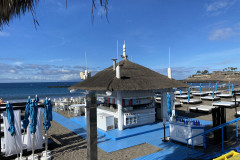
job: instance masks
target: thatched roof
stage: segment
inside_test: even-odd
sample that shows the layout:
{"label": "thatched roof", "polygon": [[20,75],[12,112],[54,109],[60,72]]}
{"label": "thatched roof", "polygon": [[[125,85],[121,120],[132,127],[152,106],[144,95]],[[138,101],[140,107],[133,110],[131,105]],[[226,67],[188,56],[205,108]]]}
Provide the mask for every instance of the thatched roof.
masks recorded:
{"label": "thatched roof", "polygon": [[122,60],[119,64],[121,68],[120,70],[121,74],[121,78],[120,79],[116,78],[116,71],[113,71],[113,67],[112,66],[98,73],[92,77],[68,88],[70,89],[89,90],[108,90],[112,91],[121,90],[154,90],[178,87],[190,87],[184,83],[181,82],[173,79],[170,79],[166,76],[160,74],[150,69],[132,62],[128,60]]}

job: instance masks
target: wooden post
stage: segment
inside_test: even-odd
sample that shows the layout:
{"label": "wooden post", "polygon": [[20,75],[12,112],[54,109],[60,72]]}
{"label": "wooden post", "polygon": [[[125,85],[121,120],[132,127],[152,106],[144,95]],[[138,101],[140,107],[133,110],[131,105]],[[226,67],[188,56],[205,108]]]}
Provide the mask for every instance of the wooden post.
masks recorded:
{"label": "wooden post", "polygon": [[95,93],[91,93],[86,97],[87,103],[86,109],[87,115],[87,159],[90,160],[97,160],[97,113],[96,98]]}

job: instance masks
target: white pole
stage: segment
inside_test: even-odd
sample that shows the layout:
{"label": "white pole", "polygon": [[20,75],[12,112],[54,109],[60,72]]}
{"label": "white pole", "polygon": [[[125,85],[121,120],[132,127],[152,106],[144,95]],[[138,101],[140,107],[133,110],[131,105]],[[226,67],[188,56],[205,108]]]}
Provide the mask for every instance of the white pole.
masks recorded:
{"label": "white pole", "polygon": [[87,69],[87,56],[85,51],[85,59],[86,71]]}
{"label": "white pole", "polygon": [[32,160],[34,160],[34,150],[35,142],[34,144],[35,138],[35,134],[32,133]]}
{"label": "white pole", "polygon": [[169,69],[170,67],[170,47],[169,49]]}
{"label": "white pole", "polygon": [[123,117],[122,102],[122,95],[121,91],[117,91],[117,97],[118,111],[118,128],[120,131],[123,130]]}
{"label": "white pole", "polygon": [[117,41],[117,61],[118,59],[118,39]]}

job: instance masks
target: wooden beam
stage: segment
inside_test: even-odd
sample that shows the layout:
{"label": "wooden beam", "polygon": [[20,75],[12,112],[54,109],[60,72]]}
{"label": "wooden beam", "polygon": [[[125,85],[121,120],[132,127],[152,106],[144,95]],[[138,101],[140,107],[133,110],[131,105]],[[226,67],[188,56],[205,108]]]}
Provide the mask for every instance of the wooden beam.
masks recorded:
{"label": "wooden beam", "polygon": [[97,160],[97,110],[96,97],[95,93],[91,93],[86,97],[87,103],[86,109],[87,115],[86,113],[87,117],[87,159],[90,160]]}

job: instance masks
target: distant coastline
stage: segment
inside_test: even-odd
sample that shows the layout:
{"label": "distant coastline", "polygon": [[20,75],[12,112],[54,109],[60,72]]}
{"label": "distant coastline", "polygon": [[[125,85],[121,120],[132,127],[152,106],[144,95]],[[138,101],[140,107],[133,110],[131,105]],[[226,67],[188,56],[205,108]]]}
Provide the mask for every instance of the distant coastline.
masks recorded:
{"label": "distant coastline", "polygon": [[202,74],[195,74],[190,76],[186,79],[182,80],[185,82],[192,83],[197,83],[201,82],[203,83],[207,83],[209,82],[214,83],[218,82],[225,83],[230,81],[231,82],[239,83],[240,81],[240,72],[226,71],[213,71],[212,73]]}

